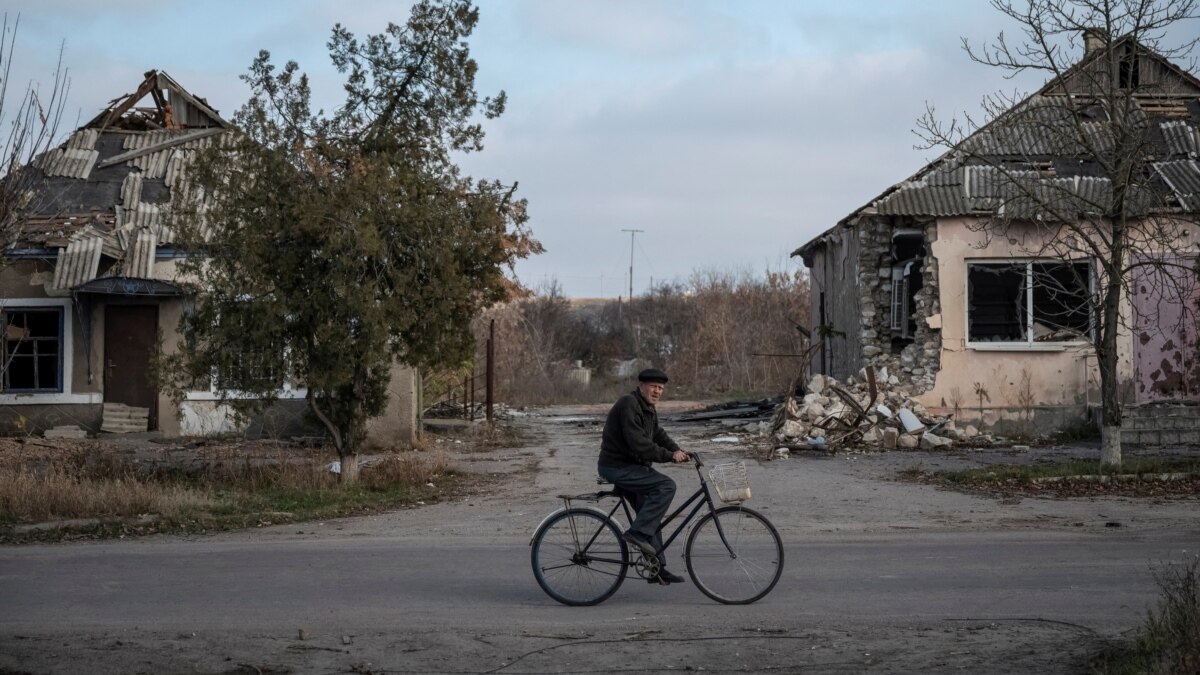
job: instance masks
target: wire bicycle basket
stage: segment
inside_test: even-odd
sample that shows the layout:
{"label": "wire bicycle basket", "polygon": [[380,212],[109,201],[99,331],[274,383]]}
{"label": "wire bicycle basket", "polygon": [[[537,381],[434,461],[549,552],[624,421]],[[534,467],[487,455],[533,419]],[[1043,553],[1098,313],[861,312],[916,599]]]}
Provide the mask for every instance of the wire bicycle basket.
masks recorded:
{"label": "wire bicycle basket", "polygon": [[746,501],[751,498],[747,469],[744,460],[714,464],[709,473],[710,483],[715,489],[720,500],[725,503],[736,504]]}

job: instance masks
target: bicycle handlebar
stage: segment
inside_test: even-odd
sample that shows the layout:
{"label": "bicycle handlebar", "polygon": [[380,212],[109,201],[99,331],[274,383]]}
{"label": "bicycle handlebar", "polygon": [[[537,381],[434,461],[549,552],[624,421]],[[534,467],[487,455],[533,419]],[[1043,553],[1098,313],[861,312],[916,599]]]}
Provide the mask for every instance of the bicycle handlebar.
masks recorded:
{"label": "bicycle handlebar", "polygon": [[704,466],[704,463],[699,453],[692,451],[686,451],[685,453],[692,459],[695,464],[697,468]]}

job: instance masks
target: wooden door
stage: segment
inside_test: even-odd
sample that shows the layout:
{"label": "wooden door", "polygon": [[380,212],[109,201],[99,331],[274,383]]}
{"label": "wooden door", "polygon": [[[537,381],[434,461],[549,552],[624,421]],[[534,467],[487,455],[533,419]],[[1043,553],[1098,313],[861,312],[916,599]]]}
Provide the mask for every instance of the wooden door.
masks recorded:
{"label": "wooden door", "polygon": [[150,429],[156,428],[157,410],[157,391],[151,380],[151,359],[156,346],[157,336],[158,306],[128,305],[107,305],[105,311],[104,400],[110,403],[120,403],[150,410]]}

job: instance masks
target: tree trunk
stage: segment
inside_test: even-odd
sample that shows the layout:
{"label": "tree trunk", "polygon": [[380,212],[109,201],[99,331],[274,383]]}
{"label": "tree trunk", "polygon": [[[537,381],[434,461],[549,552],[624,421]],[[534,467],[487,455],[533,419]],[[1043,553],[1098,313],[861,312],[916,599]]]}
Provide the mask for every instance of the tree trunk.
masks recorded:
{"label": "tree trunk", "polygon": [[1101,444],[1101,460],[1102,464],[1111,465],[1117,465],[1121,464],[1121,426],[1102,425]]}
{"label": "tree trunk", "polygon": [[358,453],[347,451],[339,453],[341,470],[339,476],[339,484],[346,486],[354,485],[358,482],[359,476]]}
{"label": "tree trunk", "polygon": [[[1098,367],[1101,381],[1102,431],[1101,462],[1107,465],[1118,465],[1122,462],[1120,431],[1122,420],[1118,367],[1117,335],[1120,327],[1119,304],[1122,295],[1120,281],[1115,275],[1111,275],[1106,281],[1105,294],[1102,301],[1101,338],[1096,350]],[[1120,270],[1124,257],[1121,248],[1114,249],[1111,269]],[[1123,228],[1115,228],[1114,239],[1115,241]]]}

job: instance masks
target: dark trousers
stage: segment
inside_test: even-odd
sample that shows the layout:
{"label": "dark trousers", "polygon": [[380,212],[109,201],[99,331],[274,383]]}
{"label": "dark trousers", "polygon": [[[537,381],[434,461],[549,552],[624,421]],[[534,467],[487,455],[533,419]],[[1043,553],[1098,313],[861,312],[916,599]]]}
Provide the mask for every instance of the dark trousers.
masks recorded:
{"label": "dark trousers", "polygon": [[636,516],[629,529],[653,539],[656,549],[662,550],[662,539],[658,530],[662,519],[669,508],[676,492],[676,484],[673,479],[650,467],[638,465],[629,465],[620,467],[598,466],[599,475],[624,491],[636,512]]}

